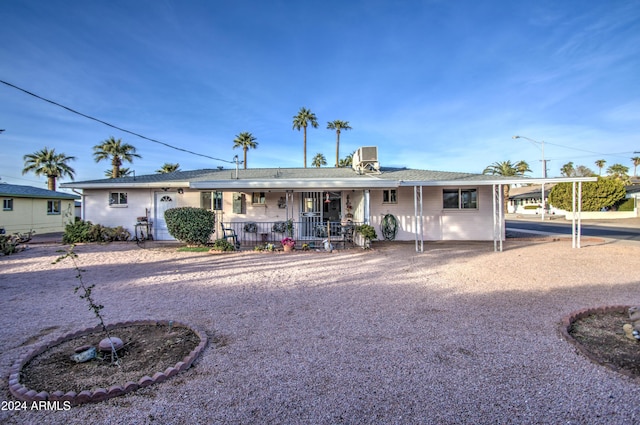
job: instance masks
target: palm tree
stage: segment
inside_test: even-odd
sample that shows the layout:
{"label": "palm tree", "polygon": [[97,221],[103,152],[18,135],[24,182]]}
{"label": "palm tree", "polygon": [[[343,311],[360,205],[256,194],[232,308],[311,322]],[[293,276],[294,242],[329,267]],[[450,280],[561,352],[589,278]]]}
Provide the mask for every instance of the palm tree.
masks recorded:
{"label": "palm tree", "polygon": [[[120,177],[128,177],[132,175],[134,171],[129,168],[125,167],[120,167],[119,172]],[[106,171],[105,169],[105,176],[109,178],[113,178],[112,175],[112,171],[111,169],[107,169]]]}
{"label": "palm tree", "polygon": [[640,164],[640,157],[632,157],[631,160],[633,163],[634,168],[634,172],[633,176],[636,177],[637,177],[637,168]]}
{"label": "palm tree", "polygon": [[353,161],[353,155],[354,153],[353,152],[349,154],[344,158],[340,160],[339,165],[341,167],[349,167],[352,165]]}
{"label": "palm tree", "polygon": [[302,106],[297,115],[293,117],[293,129],[300,130],[302,127],[304,134],[304,140],[303,144],[304,156],[304,168],[307,168],[307,158],[306,154],[307,140],[307,126],[310,125],[314,128],[318,127],[317,119],[314,113]]}
{"label": "palm tree", "polygon": [[561,175],[566,177],[570,177],[575,175],[575,169],[573,163],[574,162],[568,162],[561,167]]}
{"label": "palm tree", "polygon": [[[528,164],[524,161],[519,161],[518,163],[514,164],[509,161],[503,161],[499,162],[496,162],[487,167],[483,170],[483,174],[487,174],[498,175],[507,177],[512,176],[523,176],[526,172],[530,172]],[[503,185],[504,203],[504,210],[507,211],[508,200],[510,189],[509,184]]]}
{"label": "palm tree", "polygon": [[629,167],[625,166],[621,164],[614,164],[608,168],[607,173],[614,178],[621,180],[626,183],[627,183],[629,179],[628,175]]}
{"label": "palm tree", "polygon": [[327,164],[325,156],[321,153],[317,153],[314,157],[312,161],[311,165],[316,167],[319,168],[323,165],[325,165]]}
{"label": "palm tree", "polygon": [[133,162],[133,157],[141,158],[141,156],[136,153],[136,148],[130,144],[122,143],[121,139],[115,139],[112,135],[109,139],[105,140],[100,144],[93,147],[95,160],[97,162],[111,158],[112,170],[111,178],[116,178],[121,177],[122,174],[120,168],[124,161],[129,162]]}
{"label": "palm tree", "polygon": [[68,162],[76,159],[75,157],[66,155],[62,153],[56,154],[54,149],[49,150],[46,146],[45,148],[32,154],[24,155],[23,159],[25,162],[22,174],[33,171],[36,176],[45,175],[48,180],[47,184],[49,190],[56,191],[56,179],[68,176],[73,180],[74,176],[75,170],[68,165]]}
{"label": "palm tree", "polygon": [[340,135],[342,130],[349,130],[353,128],[350,126],[348,121],[335,120],[327,123],[327,129],[334,130],[336,131],[336,158],[335,167],[340,167],[339,153]]}
{"label": "palm tree", "polygon": [[243,157],[244,169],[247,169],[247,152],[249,148],[256,149],[258,144],[255,140],[258,140],[249,132],[243,132],[238,134],[234,140],[234,144],[233,149],[240,147],[243,149],[244,159]]}
{"label": "palm tree", "polygon": [[601,175],[602,170],[606,163],[606,160],[602,159],[600,159],[595,161],[595,165],[599,168],[599,175]]}
{"label": "palm tree", "polygon": [[515,164],[515,167],[517,171],[517,175],[523,175],[527,172],[531,172],[533,170],[531,170],[529,165],[526,161],[522,160]]}
{"label": "palm tree", "polygon": [[[156,173],[164,174],[179,171],[179,167],[180,167],[179,163],[172,164],[170,163],[164,163],[160,169],[156,170]],[[122,174],[122,168],[121,170],[121,176]]]}

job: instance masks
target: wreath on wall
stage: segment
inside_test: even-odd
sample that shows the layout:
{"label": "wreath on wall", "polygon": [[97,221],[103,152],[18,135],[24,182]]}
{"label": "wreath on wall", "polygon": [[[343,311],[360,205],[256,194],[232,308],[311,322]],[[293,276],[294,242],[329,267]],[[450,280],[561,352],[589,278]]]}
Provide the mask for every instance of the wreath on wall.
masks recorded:
{"label": "wreath on wall", "polygon": [[248,233],[257,233],[257,224],[253,222],[249,222],[244,225],[244,231]]}

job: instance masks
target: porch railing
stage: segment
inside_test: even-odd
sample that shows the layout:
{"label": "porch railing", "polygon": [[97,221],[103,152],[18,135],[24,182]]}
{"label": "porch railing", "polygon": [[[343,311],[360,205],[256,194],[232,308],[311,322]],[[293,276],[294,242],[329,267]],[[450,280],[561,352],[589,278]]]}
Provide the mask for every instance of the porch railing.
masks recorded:
{"label": "porch railing", "polygon": [[[284,237],[292,237],[296,242],[297,250],[305,243],[311,248],[323,248],[325,240],[330,241],[335,249],[352,247],[356,245],[355,229],[360,223],[343,224],[339,222],[314,223],[310,222],[267,222],[248,221],[244,222],[223,222],[224,228],[233,230],[237,236],[238,243],[244,248],[253,247],[270,243],[278,246]],[[213,238],[221,238],[222,233],[219,223]]]}

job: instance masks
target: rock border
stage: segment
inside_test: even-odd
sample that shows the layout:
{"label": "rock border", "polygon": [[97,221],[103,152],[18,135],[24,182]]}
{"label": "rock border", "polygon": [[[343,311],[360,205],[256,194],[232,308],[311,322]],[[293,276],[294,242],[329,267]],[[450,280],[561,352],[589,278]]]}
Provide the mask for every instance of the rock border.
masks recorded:
{"label": "rock border", "polygon": [[579,353],[583,355],[592,362],[606,367],[625,376],[633,381],[640,383],[640,377],[626,370],[609,363],[603,361],[594,355],[588,350],[577,340],[570,334],[570,329],[574,322],[594,314],[619,313],[626,313],[631,306],[616,305],[618,306],[609,306],[584,309],[573,312],[563,318],[558,328],[560,335],[576,349]]}
{"label": "rock border", "polygon": [[10,393],[18,400],[29,402],[51,401],[68,402],[74,406],[86,403],[99,402],[115,397],[123,395],[154,384],[163,382],[183,371],[189,369],[208,343],[208,339],[206,333],[192,326],[177,321],[161,320],[139,320],[113,323],[106,326],[109,331],[126,326],[162,325],[168,326],[171,321],[174,327],[182,327],[190,329],[200,338],[200,342],[185,358],[163,371],[158,371],[151,376],[145,375],[136,382],[129,381],[124,384],[115,384],[107,388],[99,388],[93,391],[85,390],[78,393],[71,391],[67,392],[57,391],[50,393],[45,391],[37,392],[24,386],[20,382],[20,373],[23,367],[36,356],[55,346],[78,337],[101,331],[103,327],[99,326],[82,329],[62,336],[52,341],[37,346],[15,362],[10,368],[8,384]]}

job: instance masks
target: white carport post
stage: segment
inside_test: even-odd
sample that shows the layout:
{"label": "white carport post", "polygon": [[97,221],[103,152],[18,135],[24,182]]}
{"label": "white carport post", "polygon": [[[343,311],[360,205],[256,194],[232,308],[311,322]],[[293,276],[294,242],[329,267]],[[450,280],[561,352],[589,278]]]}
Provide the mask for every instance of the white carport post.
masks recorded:
{"label": "white carport post", "polygon": [[414,216],[415,238],[415,246],[416,252],[424,252],[424,243],[423,220],[423,209],[422,190],[422,186],[414,186]]}
{"label": "white carport post", "polygon": [[[572,248],[581,248],[581,217],[582,195],[582,181],[578,182],[577,205],[576,209],[576,184],[575,180],[572,184]],[[577,223],[575,222],[577,217]]]}
{"label": "white carport post", "polygon": [[493,184],[493,223],[494,252],[499,250],[501,253],[503,250],[503,225],[504,221],[503,212],[503,192],[501,184]]}

